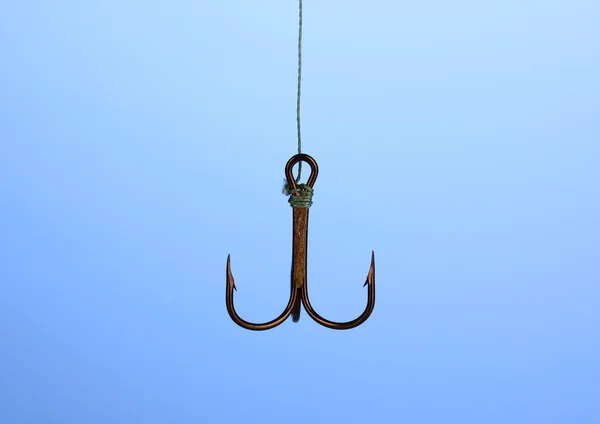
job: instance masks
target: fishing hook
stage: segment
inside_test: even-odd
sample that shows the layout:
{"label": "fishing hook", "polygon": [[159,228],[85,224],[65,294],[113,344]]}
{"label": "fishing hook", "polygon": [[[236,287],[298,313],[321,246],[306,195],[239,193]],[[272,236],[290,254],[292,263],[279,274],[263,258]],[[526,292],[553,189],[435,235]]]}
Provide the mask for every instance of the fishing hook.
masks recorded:
{"label": "fishing hook", "polygon": [[[237,290],[230,267],[230,255],[228,255],[226,267],[226,304],[229,315],[234,322],[245,329],[259,331],[271,329],[281,324],[291,315],[293,322],[298,322],[302,303],[308,315],[319,324],[332,329],[341,330],[349,329],[359,326],[367,320],[373,311],[375,303],[375,267],[374,252],[372,252],[370,268],[364,286],[368,286],[368,299],[366,308],[360,316],[353,320],[346,322],[336,322],[325,319],[315,311],[310,302],[308,294],[307,279],[308,218],[309,214],[309,207],[293,207],[293,236],[290,298],[284,311],[276,318],[268,322],[256,324],[244,320],[236,312],[234,306],[234,290]],[[298,196],[302,195],[293,176],[292,171],[294,165],[301,162],[307,163],[311,169],[311,173],[305,186],[312,188],[317,178],[318,172],[318,166],[316,162],[311,156],[304,154],[297,154],[288,161],[285,168],[285,174],[289,190],[292,196]]]}

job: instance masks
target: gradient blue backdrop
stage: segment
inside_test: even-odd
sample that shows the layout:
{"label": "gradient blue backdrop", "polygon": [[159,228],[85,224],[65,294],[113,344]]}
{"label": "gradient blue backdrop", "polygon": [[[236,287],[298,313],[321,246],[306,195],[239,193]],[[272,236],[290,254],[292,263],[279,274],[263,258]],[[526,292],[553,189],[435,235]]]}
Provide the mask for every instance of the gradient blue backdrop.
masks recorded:
{"label": "gradient blue backdrop", "polygon": [[360,314],[366,301],[365,280],[372,248],[377,262],[377,304],[371,319],[361,327],[344,333],[325,329],[306,318],[258,334],[232,324],[225,310],[225,260],[231,252],[239,314],[252,321],[273,319],[288,301],[292,211],[280,191],[284,165],[296,150],[295,127],[297,1],[26,1],[4,2],[0,16],[0,424],[263,423],[545,423],[583,424],[600,422],[600,196],[600,3],[596,0],[425,1],[305,1],[303,105],[304,151],[315,157],[321,168],[310,220],[309,277],[314,308],[330,319],[349,320]]}

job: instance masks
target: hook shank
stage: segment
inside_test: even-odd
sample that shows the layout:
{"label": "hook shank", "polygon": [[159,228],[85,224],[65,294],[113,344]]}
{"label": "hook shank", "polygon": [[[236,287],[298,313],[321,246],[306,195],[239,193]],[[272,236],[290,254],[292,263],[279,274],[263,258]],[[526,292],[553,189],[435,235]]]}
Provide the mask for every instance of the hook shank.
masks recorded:
{"label": "hook shank", "polygon": [[292,321],[297,323],[300,317],[302,298],[302,293],[306,285],[307,277],[307,258],[308,236],[308,226],[309,208],[293,208],[293,236],[292,257],[291,280],[291,290],[297,291],[298,295],[292,311]]}

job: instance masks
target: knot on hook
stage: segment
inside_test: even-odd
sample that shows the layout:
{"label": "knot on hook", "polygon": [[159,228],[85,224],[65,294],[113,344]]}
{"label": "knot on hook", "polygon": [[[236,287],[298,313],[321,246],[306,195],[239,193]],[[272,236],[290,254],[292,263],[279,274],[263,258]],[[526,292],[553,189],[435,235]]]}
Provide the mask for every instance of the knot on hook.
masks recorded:
{"label": "knot on hook", "polygon": [[298,184],[296,189],[290,189],[286,181],[283,187],[283,194],[290,196],[288,200],[292,208],[309,208],[312,204],[312,199],[314,192],[313,188],[312,188],[306,184]]}

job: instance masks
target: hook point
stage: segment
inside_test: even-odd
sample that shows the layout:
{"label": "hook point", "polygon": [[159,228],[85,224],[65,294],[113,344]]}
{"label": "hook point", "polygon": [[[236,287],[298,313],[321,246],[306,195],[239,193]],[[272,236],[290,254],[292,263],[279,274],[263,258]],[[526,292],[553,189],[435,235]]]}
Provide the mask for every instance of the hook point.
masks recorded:
{"label": "hook point", "polygon": [[368,285],[373,283],[374,279],[374,271],[375,265],[374,254],[374,250],[372,250],[372,254],[371,263],[368,275],[366,281],[363,286],[364,287]]}
{"label": "hook point", "polygon": [[227,280],[230,287],[233,287],[234,290],[237,291],[237,288],[236,288],[234,279],[230,269],[230,254],[228,254],[227,261],[226,270],[227,276]]}

